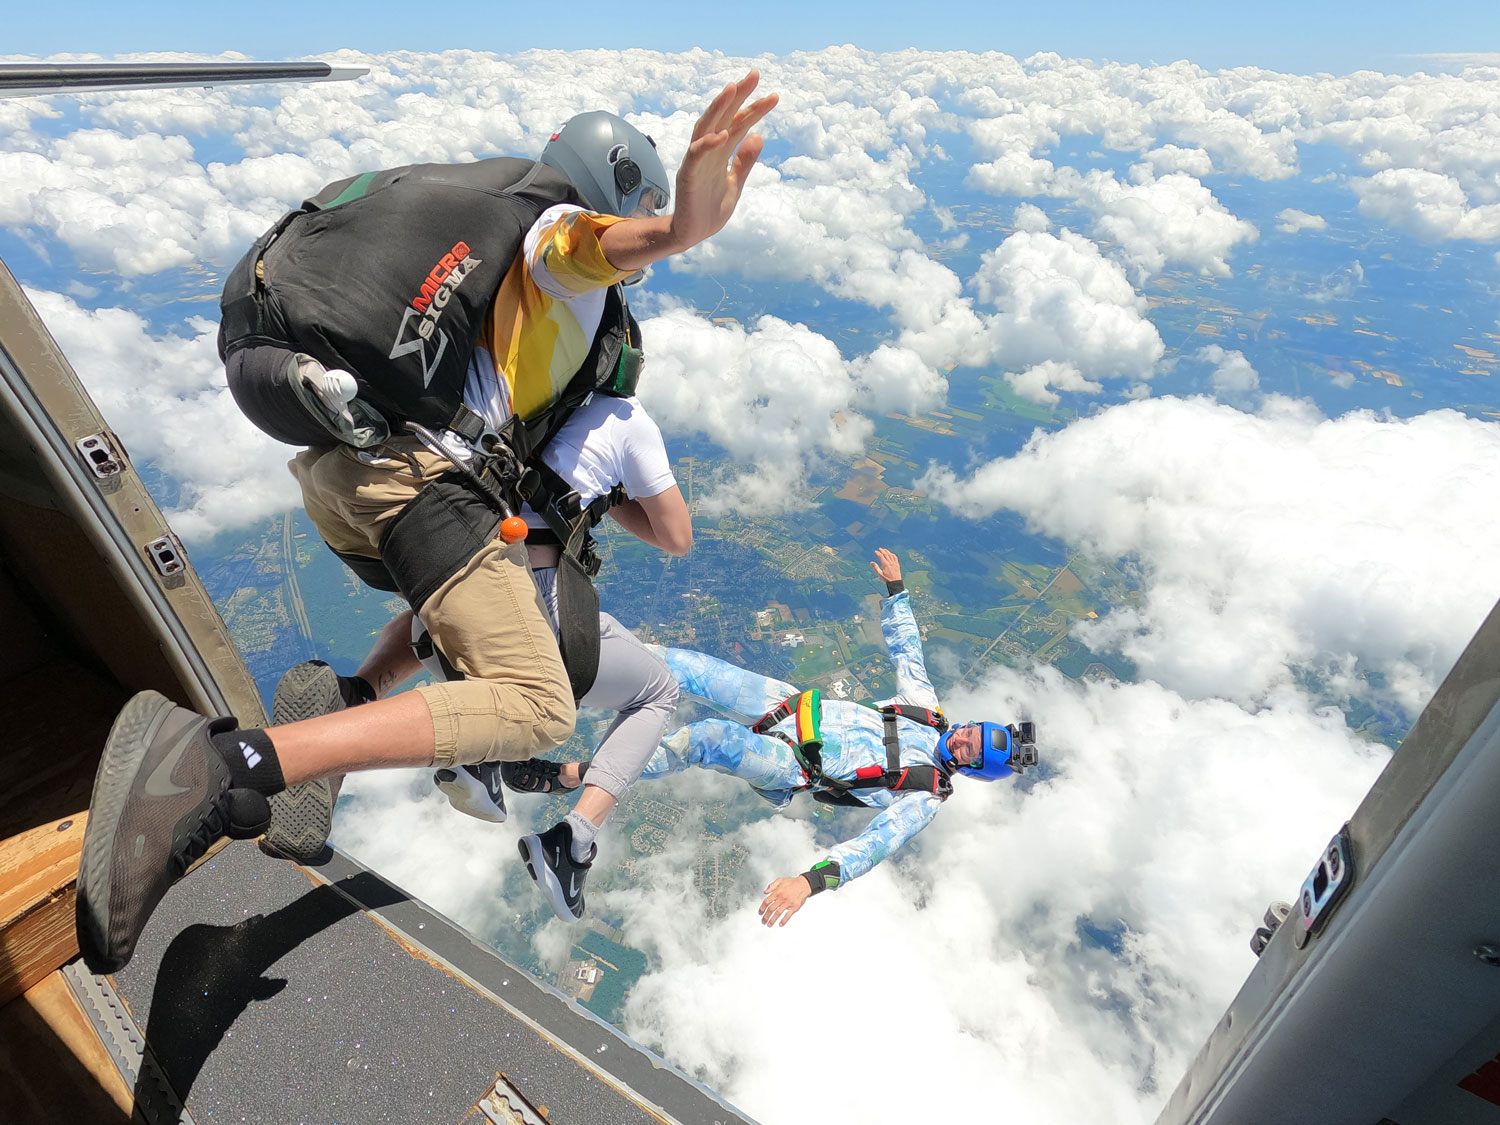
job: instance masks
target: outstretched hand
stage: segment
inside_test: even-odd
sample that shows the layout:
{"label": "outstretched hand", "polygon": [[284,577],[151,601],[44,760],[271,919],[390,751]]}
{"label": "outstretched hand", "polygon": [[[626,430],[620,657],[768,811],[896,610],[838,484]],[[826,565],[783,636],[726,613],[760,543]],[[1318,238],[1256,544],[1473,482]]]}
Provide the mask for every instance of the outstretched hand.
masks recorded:
{"label": "outstretched hand", "polygon": [[811,888],[807,880],[800,876],[783,877],[773,880],[765,890],[763,901],[758,908],[762,923],[768,927],[783,925],[798,911],[811,895]]}
{"label": "outstretched hand", "polygon": [[718,233],[732,216],[748,177],[763,148],[763,137],[748,133],[777,103],[779,97],[773,94],[744,105],[759,83],[759,73],[753,69],[741,80],[724,86],[695,124],[690,145],[676,176],[676,205],[671,216],[671,241],[681,250],[697,244]]}
{"label": "outstretched hand", "polygon": [[899,560],[894,553],[884,548],[876,548],[876,559],[870,563],[878,578],[887,583],[901,580],[901,569]]}

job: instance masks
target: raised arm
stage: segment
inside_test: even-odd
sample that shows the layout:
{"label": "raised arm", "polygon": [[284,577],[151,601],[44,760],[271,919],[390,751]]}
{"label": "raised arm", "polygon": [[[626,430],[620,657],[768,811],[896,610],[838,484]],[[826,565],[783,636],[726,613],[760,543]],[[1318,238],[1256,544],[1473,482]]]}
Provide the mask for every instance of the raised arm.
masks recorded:
{"label": "raised arm", "polygon": [[749,132],[778,103],[776,94],[745,104],[759,82],[759,73],[752,70],[742,80],[724,86],[695,124],[689,149],[677,174],[675,207],[670,215],[627,219],[606,229],[599,243],[610,263],[624,272],[639,270],[659,260],[687,250],[719,232],[732,216],[748,177],[761,152],[764,138]]}
{"label": "raised arm", "polygon": [[887,584],[888,595],[882,603],[882,634],[896,672],[897,689],[892,698],[899,703],[936,709],[939,705],[935,691],[927,675],[919,631],[910,604],[910,596],[904,589],[899,561],[893,552],[880,547],[871,565],[877,576]]}

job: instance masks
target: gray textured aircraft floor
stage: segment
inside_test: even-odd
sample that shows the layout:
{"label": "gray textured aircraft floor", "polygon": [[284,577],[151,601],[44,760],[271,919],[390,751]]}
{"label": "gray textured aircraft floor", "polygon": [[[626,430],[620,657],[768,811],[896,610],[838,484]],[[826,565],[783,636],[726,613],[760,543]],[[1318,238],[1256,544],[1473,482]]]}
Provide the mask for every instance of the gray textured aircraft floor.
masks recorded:
{"label": "gray textured aircraft floor", "polygon": [[[699,1125],[753,1125],[702,1087],[476,941],[445,918],[338,852],[318,869],[303,869],[267,856],[245,841],[222,850],[170,892],[146,929],[132,963],[113,980],[129,1016],[115,1018],[107,989],[72,965],[74,985],[127,1073],[137,1065],[137,1106],[179,1121],[171,1094],[156,1088],[160,1075],[196,1121],[447,1122],[488,1118],[478,1107],[502,1075],[554,1125],[625,1125],[663,1121]],[[139,1061],[138,1028],[144,1031],[149,1054],[143,1067]]]}

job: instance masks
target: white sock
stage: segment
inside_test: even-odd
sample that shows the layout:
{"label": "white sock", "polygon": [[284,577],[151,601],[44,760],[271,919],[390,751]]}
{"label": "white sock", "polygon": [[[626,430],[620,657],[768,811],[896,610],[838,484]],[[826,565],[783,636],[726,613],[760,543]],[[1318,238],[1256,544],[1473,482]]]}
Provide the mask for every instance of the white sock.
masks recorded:
{"label": "white sock", "polygon": [[565,819],[572,829],[571,857],[575,863],[586,863],[590,861],[590,853],[599,828],[586,818],[574,811],[567,814]]}

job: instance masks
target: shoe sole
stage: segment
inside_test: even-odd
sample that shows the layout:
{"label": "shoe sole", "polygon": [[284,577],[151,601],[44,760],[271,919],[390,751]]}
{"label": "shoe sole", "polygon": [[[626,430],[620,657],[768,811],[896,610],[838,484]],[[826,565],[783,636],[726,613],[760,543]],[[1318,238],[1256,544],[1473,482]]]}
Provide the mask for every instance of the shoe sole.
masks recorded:
{"label": "shoe sole", "polygon": [[455,809],[472,817],[492,823],[503,823],[507,820],[508,812],[493,803],[481,783],[465,770],[442,768],[434,773],[434,783]]}
{"label": "shoe sole", "polygon": [[568,905],[560,882],[552,870],[546,863],[539,835],[525,835],[518,842],[518,849],[528,872],[548,900],[558,918],[566,923],[575,924],[581,921],[582,915],[573,913]]}
{"label": "shoe sole", "polygon": [[[81,939],[86,932],[96,950],[103,951],[108,943],[113,863],[113,844],[126,805],[132,793],[141,766],[157,731],[176,705],[156,691],[139,692],[126,703],[111,728],[96,775],[81,856],[76,899],[76,923]],[[101,955],[89,966],[93,971],[114,972],[123,965]]]}
{"label": "shoe sole", "polygon": [[[324,854],[330,832],[335,797],[331,779],[321,779],[290,787],[269,799],[272,819],[264,837],[265,844],[279,854],[296,862],[310,863]],[[327,666],[304,664],[291,668],[278,683],[273,699],[272,724],[278,726],[316,717],[345,709],[335,673]]]}

